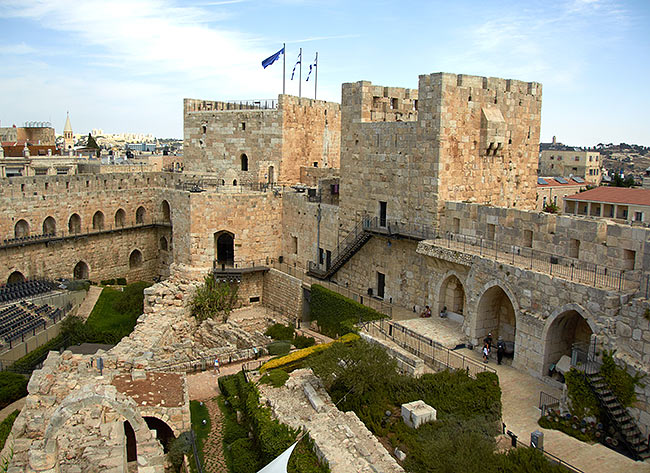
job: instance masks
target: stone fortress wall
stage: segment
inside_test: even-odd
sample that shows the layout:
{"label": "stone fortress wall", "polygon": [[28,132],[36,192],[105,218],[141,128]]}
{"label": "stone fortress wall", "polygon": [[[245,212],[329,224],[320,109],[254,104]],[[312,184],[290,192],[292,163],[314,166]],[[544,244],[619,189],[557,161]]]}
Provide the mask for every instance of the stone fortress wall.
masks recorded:
{"label": "stone fortress wall", "polygon": [[339,104],[285,95],[280,95],[277,102],[249,103],[245,105],[184,99],[184,162],[186,171],[194,173],[214,173],[225,183],[272,183],[291,184],[300,182],[300,168],[304,166],[339,167],[341,116]]}

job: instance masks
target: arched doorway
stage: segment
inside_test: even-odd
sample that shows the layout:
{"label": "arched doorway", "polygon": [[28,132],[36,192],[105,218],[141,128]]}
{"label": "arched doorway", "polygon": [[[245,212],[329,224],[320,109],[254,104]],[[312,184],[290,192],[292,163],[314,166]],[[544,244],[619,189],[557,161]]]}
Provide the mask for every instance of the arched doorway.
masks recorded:
{"label": "arched doorway", "polygon": [[241,170],[244,171],[248,171],[248,158],[246,154],[242,154],[240,157],[241,165]]}
{"label": "arched doorway", "polygon": [[555,316],[550,317],[548,323],[544,340],[544,356],[543,375],[548,374],[551,365],[557,363],[562,356],[566,356],[571,357],[573,347],[577,348],[588,354],[594,332],[588,321],[579,311],[574,308],[568,308]]}
{"label": "arched doorway", "polygon": [[167,239],[163,236],[159,239],[160,250],[164,251],[168,251],[168,244]]}
{"label": "arched doorway", "polygon": [[506,343],[510,342],[514,344],[516,332],[516,319],[514,307],[510,298],[504,290],[499,285],[493,285],[484,292],[479,301],[476,315],[475,330],[476,342],[481,343],[488,333],[491,333],[495,344],[500,336]]}
{"label": "arched doorway", "polygon": [[103,212],[99,211],[98,211],[93,215],[92,226],[93,230],[103,230],[104,228],[104,216]]}
{"label": "arched doorway", "polygon": [[169,203],[165,200],[163,200],[161,206],[162,213],[164,222],[171,222],[171,211]]}
{"label": "arched doorway", "polygon": [[131,253],[129,259],[129,265],[130,269],[137,268],[143,265],[143,256],[140,250],[135,249]]}
{"label": "arched doorway", "polygon": [[84,280],[89,279],[89,269],[87,264],[83,261],[79,261],[75,266],[73,270],[73,276],[75,280]]}
{"label": "arched doorway", "polygon": [[126,215],[125,211],[121,208],[116,211],[114,218],[115,227],[118,228],[124,227],[126,222]]}
{"label": "arched doorway", "polygon": [[146,212],[145,207],[141,206],[137,208],[136,213],[136,224],[144,224],[146,216]]}
{"label": "arched doorway", "polygon": [[126,446],[127,462],[132,462],[137,461],[137,441],[134,429],[133,428],[128,420],[123,421],[124,428],[124,432],[126,439]]}
{"label": "arched doorway", "polygon": [[446,307],[447,312],[463,316],[464,314],[465,293],[463,285],[456,275],[452,274],[444,280],[441,286],[439,294],[439,306],[438,311],[439,313]]}
{"label": "arched doorway", "polygon": [[15,237],[16,238],[23,238],[29,236],[30,232],[29,227],[29,225],[27,221],[23,219],[20,219],[15,225],[14,231]]}
{"label": "arched doorway", "polygon": [[158,418],[154,417],[143,416],[143,418],[146,423],[149,430],[155,431],[156,439],[160,442],[163,447],[163,450],[165,454],[169,452],[169,448],[171,443],[175,438],[173,431],[168,424]]}
{"label": "arched doorway", "polygon": [[274,168],[274,166],[269,166],[268,169],[267,180],[268,184],[272,185],[273,184],[275,183]]}
{"label": "arched doorway", "polygon": [[12,284],[18,284],[24,282],[25,282],[26,278],[25,277],[22,273],[18,271],[13,271],[9,276],[7,282],[7,284],[11,285]]}
{"label": "arched doorway", "polygon": [[232,233],[225,231],[214,233],[214,238],[215,254],[218,265],[234,266],[234,236]]}
{"label": "arched doorway", "polygon": [[81,232],[81,219],[79,215],[75,213],[70,216],[68,224],[68,232],[72,234]]}
{"label": "arched doorway", "polygon": [[44,220],[43,225],[43,234],[46,235],[55,235],[56,233],[56,222],[54,218],[50,216],[49,216]]}

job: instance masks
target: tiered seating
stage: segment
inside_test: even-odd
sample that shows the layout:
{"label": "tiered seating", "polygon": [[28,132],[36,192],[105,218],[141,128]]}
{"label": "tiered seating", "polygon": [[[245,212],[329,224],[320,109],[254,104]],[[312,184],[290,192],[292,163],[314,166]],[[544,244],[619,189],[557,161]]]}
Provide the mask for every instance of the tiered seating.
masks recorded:
{"label": "tiered seating", "polygon": [[0,303],[7,302],[33,296],[52,291],[58,288],[56,284],[50,281],[44,280],[30,280],[19,283],[9,284],[0,287]]}
{"label": "tiered seating", "polygon": [[0,310],[0,339],[9,344],[18,338],[22,338],[30,332],[34,335],[39,328],[39,330],[46,327],[49,321],[56,321],[63,315],[63,311],[46,304],[41,306],[36,305],[31,302],[24,301],[19,304],[14,304]]}

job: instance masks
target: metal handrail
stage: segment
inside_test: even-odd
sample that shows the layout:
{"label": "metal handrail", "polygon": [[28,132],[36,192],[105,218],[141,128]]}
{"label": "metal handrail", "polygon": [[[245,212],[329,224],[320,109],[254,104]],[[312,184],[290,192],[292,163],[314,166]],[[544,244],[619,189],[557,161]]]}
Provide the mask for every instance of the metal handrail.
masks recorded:
{"label": "metal handrail", "polygon": [[[556,464],[566,469],[572,473],[585,473],[585,472],[556,456],[552,454],[544,449],[537,449],[545,456],[547,460]],[[512,433],[513,432],[508,431],[508,434],[510,434],[516,447],[531,448],[536,448],[520,441],[517,436]]]}
{"label": "metal handrail", "polygon": [[[398,345],[422,358],[426,362],[433,366],[438,365],[453,370],[462,370],[466,371],[468,375],[475,377],[477,373],[484,372],[491,372],[496,374],[496,370],[482,363],[480,363],[454,351],[433,340],[392,321],[387,321],[383,320],[370,322],[369,326],[373,327],[383,335],[385,339],[389,339]],[[406,342],[395,337],[395,333],[401,333],[417,341],[419,345],[416,347],[411,345]],[[384,322],[393,327],[388,333],[384,328]],[[442,356],[436,358],[435,353],[436,349],[442,352]],[[430,350],[425,349],[430,346]],[[428,350],[432,354],[427,354]]]}
{"label": "metal handrail", "polygon": [[542,416],[546,415],[547,410],[554,408],[560,407],[560,400],[549,394],[542,391],[540,391],[540,398],[538,407],[540,410]]}

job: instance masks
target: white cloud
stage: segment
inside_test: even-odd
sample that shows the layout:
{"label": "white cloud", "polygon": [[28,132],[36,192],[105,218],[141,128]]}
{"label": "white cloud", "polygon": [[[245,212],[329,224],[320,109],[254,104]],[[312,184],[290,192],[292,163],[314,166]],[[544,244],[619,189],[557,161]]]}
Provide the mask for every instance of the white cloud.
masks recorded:
{"label": "white cloud", "polygon": [[21,55],[32,54],[36,52],[36,49],[22,42],[23,43],[0,45],[0,55]]}

